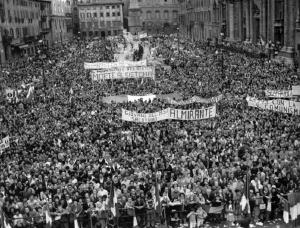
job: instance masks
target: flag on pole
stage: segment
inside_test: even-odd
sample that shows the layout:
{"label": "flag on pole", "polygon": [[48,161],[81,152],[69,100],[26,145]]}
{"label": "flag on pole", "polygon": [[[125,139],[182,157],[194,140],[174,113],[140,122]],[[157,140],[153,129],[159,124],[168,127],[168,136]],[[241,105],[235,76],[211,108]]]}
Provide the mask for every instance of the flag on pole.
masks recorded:
{"label": "flag on pole", "polygon": [[283,219],[286,224],[290,223],[289,222],[289,204],[287,200],[283,198],[282,197],[284,210],[283,213]]}
{"label": "flag on pole", "polygon": [[34,86],[30,86],[26,97],[27,100],[31,100],[33,98]]}
{"label": "flag on pole", "polygon": [[79,228],[79,226],[77,218],[75,218],[74,223],[74,228]]}
{"label": "flag on pole", "polygon": [[45,211],[46,223],[46,227],[51,227],[52,225],[52,221],[53,223],[52,217],[50,215],[49,210],[47,210]]}
{"label": "flag on pole", "polygon": [[300,192],[293,192],[295,193],[291,193],[288,195],[288,199],[290,210],[290,217],[292,222],[294,223],[295,227],[296,227],[300,226]]}
{"label": "flag on pole", "polygon": [[139,227],[138,226],[137,219],[135,215],[134,214],[133,221],[133,228]]}
{"label": "flag on pole", "polygon": [[7,219],[3,211],[2,211],[1,215],[2,219],[2,224],[0,225],[3,225],[3,228],[11,228],[11,226],[7,221]]}
{"label": "flag on pole", "polygon": [[155,212],[156,211],[160,216],[162,211],[161,206],[161,202],[160,198],[158,185],[157,181],[157,177],[154,178],[156,178],[155,185],[155,193],[153,199]]}
{"label": "flag on pole", "polygon": [[112,182],[111,186],[110,195],[109,206],[110,204],[110,209],[114,217],[116,216],[116,208],[115,204],[117,203],[117,197],[115,193],[113,182]]}

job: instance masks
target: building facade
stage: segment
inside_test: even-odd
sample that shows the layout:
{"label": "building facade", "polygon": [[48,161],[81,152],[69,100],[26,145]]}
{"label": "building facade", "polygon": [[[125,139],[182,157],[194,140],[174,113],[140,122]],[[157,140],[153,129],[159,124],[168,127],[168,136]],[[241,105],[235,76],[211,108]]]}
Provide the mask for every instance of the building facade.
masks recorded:
{"label": "building facade", "polygon": [[223,22],[223,6],[222,1],[212,0],[185,0],[181,1],[180,26],[180,34],[188,37],[196,41],[202,41],[213,40],[215,41],[219,39],[222,32]]}
{"label": "building facade", "polygon": [[129,31],[133,34],[137,34],[139,32],[144,31],[149,34],[166,33],[176,33],[179,25],[179,15],[180,5],[178,0],[150,0],[152,1],[144,0],[130,0],[129,4],[128,13],[128,27]]}
{"label": "building facade", "polygon": [[59,43],[62,43],[71,39],[73,35],[72,26],[72,10],[71,5],[69,0],[51,0],[51,33],[52,31],[51,45]]}
{"label": "building facade", "polygon": [[123,4],[122,0],[78,0],[79,25],[80,33],[82,37],[99,37],[114,36],[119,35],[123,33]]}
{"label": "building facade", "polygon": [[298,62],[299,64],[299,48],[300,40],[299,35],[300,5],[299,0],[226,0],[226,36],[228,40],[237,41],[250,41],[254,43],[261,42],[271,42],[281,47],[279,57],[289,63]]}
{"label": "building facade", "polygon": [[0,23],[2,40],[1,49],[1,63],[5,63],[7,59],[8,60],[17,57],[21,56],[35,53],[36,47],[40,45],[39,41],[42,37],[40,25],[41,14],[41,10],[40,1],[34,0],[0,0],[0,13],[1,18]]}

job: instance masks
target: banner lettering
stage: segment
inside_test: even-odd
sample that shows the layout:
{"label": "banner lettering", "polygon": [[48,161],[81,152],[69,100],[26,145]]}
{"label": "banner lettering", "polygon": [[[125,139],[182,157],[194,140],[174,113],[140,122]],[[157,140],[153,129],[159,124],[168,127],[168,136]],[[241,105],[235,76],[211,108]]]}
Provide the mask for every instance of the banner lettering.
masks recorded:
{"label": "banner lettering", "polygon": [[292,91],[293,90],[265,90],[265,93],[267,97],[280,98],[291,98],[293,96]]}
{"label": "banner lettering", "polygon": [[203,98],[196,96],[193,97],[188,100],[184,101],[178,101],[168,98],[166,99],[169,104],[176,105],[186,105],[194,103],[208,103],[206,104],[213,103],[211,104],[219,102],[223,97],[224,96],[220,95],[219,96],[208,98]]}
{"label": "banner lettering", "polygon": [[254,107],[266,110],[270,110],[272,111],[286,113],[296,115],[300,115],[300,102],[297,102],[290,100],[277,99],[273,100],[259,100],[253,97],[247,97],[248,106],[253,107]]}
{"label": "banner lettering", "polygon": [[122,109],[122,120],[126,121],[143,123],[147,123],[160,121],[169,119],[178,120],[200,120],[212,118],[216,116],[216,106],[211,106],[211,107],[200,109],[190,110],[186,110],[170,108],[165,109],[158,112],[150,113],[138,113],[134,111],[130,111],[128,110]]}
{"label": "banner lettering", "polygon": [[88,70],[105,69],[113,68],[126,67],[141,66],[145,66],[147,65],[147,61],[146,60],[143,60],[139,61],[129,61],[111,62],[102,62],[88,63],[84,63],[84,69]]}
{"label": "banner lettering", "polygon": [[134,67],[127,67],[119,68],[109,71],[97,71],[95,70],[91,72],[91,76],[93,81],[105,80],[110,79],[116,79],[135,78],[155,78],[155,68],[153,67],[146,67],[142,66],[138,67],[136,66]]}

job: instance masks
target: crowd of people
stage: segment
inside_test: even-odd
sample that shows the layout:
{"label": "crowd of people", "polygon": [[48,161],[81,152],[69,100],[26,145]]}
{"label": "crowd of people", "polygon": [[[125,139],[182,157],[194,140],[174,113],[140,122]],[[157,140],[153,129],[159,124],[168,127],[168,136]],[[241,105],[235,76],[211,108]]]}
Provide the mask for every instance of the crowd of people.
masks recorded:
{"label": "crowd of people", "polygon": [[[247,95],[267,100],[264,89],[286,90],[300,83],[299,77],[292,68],[263,58],[251,57],[224,49],[218,52],[215,47],[185,40],[177,43],[172,36],[160,36],[146,40],[152,47],[156,47],[156,56],[164,60],[171,70],[156,65],[155,79],[133,79],[93,82],[83,66],[83,62],[112,62],[117,44],[113,40],[73,41],[56,48],[47,50],[45,58],[28,58],[25,62],[11,64],[2,69],[1,76],[2,89],[13,88],[20,91],[17,102],[8,102],[3,94],[0,105],[0,139],[10,136],[10,147],[4,150],[0,156],[0,206],[12,227],[25,227],[33,224],[40,228],[45,226],[48,211],[55,227],[73,227],[76,220],[80,228],[92,225],[98,227],[133,227],[135,217],[139,227],[153,227],[159,222],[175,227],[187,222],[191,227],[201,227],[204,222],[222,223],[226,219],[229,226],[243,226],[242,216],[248,223],[261,225],[282,217],[284,199],[288,193],[300,190],[300,120],[298,116],[249,107],[245,99]],[[148,101],[103,103],[103,97],[118,95],[170,94],[178,93],[183,101],[195,96],[206,98],[223,95],[223,99],[217,103],[217,117],[199,121],[167,120],[145,124],[121,121],[121,108],[146,113],[177,106],[162,99]],[[209,105],[198,103],[181,105],[180,109],[198,109]],[[209,208],[221,208],[224,215],[209,217]],[[34,86],[33,99],[26,99],[28,84]],[[240,205],[244,194],[248,196],[249,203],[245,208]],[[110,204],[112,197],[117,199],[117,205]],[[142,53],[141,47],[136,55],[141,59]],[[116,215],[111,209],[116,207]]]}

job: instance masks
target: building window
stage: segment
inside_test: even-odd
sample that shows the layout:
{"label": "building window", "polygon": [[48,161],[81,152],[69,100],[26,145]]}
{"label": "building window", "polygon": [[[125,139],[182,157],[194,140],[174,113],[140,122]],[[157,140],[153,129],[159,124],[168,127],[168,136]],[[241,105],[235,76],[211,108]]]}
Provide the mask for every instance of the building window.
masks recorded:
{"label": "building window", "polygon": [[110,9],[110,7],[108,6],[106,6],[106,9]]}
{"label": "building window", "polygon": [[115,6],[112,6],[112,9],[115,9]]}
{"label": "building window", "polygon": [[117,16],[120,16],[120,12],[117,12]]}
{"label": "building window", "polygon": [[94,18],[97,18],[97,14],[98,13],[94,12]]}
{"label": "building window", "polygon": [[176,20],[178,16],[178,11],[173,11],[173,19]]}
{"label": "building window", "polygon": [[102,11],[100,14],[100,17],[103,17],[104,15]]}
{"label": "building window", "polygon": [[110,13],[108,11],[106,14],[106,17],[110,17]]}
{"label": "building window", "polygon": [[85,22],[81,22],[80,25],[81,29],[84,29],[85,27]]}
{"label": "building window", "polygon": [[164,19],[169,19],[169,11],[165,10],[164,13]]}
{"label": "building window", "polygon": [[108,31],[108,36],[111,36],[111,31]]}
{"label": "building window", "polygon": [[160,19],[160,11],[157,10],[155,13],[156,17],[156,19]]}
{"label": "building window", "polygon": [[115,12],[112,12],[112,17],[115,17]]}
{"label": "building window", "polygon": [[147,19],[151,19],[151,11],[147,11],[146,16]]}

